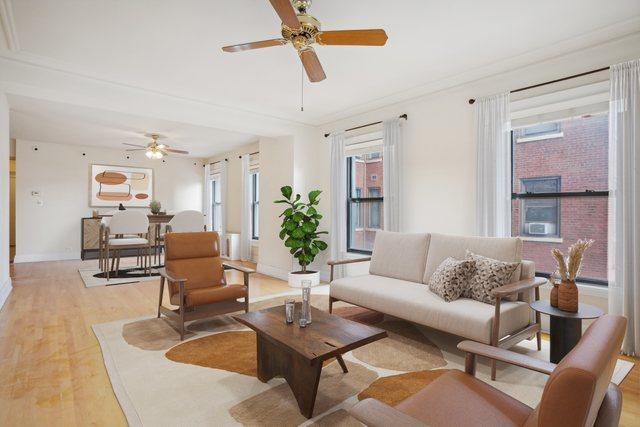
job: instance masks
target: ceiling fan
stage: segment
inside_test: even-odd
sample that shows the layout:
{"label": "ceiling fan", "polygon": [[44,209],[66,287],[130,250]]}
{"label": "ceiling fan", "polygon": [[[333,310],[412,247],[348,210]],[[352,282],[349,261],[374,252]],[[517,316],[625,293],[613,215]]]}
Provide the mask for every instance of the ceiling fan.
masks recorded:
{"label": "ceiling fan", "polygon": [[125,151],[145,151],[146,156],[151,159],[160,159],[164,156],[170,155],[168,153],[185,154],[185,155],[190,153],[188,151],[180,150],[169,148],[169,146],[165,144],[158,144],[157,140],[165,138],[163,136],[153,133],[155,134],[145,134],[145,137],[149,137],[153,140],[146,146],[136,144],[124,143],[123,144],[128,146],[139,147],[134,149],[128,149]]}
{"label": "ceiling fan", "polygon": [[324,80],[326,76],[322,66],[312,46],[315,42],[321,45],[346,45],[379,46],[385,45],[388,38],[386,32],[382,29],[347,30],[335,31],[321,31],[321,22],[308,13],[312,0],[269,0],[282,21],[281,30],[282,38],[259,41],[223,47],[224,52],[235,52],[283,45],[291,43],[298,53],[302,63],[311,82],[318,82]]}

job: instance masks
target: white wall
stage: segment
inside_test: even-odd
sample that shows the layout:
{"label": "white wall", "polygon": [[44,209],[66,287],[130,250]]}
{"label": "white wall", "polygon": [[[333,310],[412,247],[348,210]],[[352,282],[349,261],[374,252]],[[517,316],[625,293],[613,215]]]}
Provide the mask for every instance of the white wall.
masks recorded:
{"label": "white wall", "polygon": [[[202,160],[173,156],[166,158],[166,162],[147,159],[143,153],[133,153],[128,160],[124,151],[110,149],[18,140],[16,150],[16,262],[24,262],[45,260],[76,259],[80,257],[81,241],[81,218],[91,216],[89,192],[90,164],[103,164],[147,167],[154,169],[154,198],[162,203],[163,209],[170,213],[186,209],[202,210],[203,180]],[[40,192],[43,205],[38,207],[38,198],[31,196],[32,191]],[[100,208],[101,213],[112,208]]]}
{"label": "white wall", "polygon": [[[595,69],[640,57],[640,33],[634,35],[533,65],[418,98],[412,101],[400,103],[327,124],[321,127],[322,133],[343,129],[398,116],[407,113],[409,119],[403,124],[404,142],[404,155],[402,177],[404,183],[402,217],[405,232],[439,232],[455,234],[473,234],[475,225],[476,171],[476,159],[474,135],[474,107],[468,104],[468,99],[498,93]],[[606,309],[606,293],[587,291],[589,303],[594,304]],[[320,170],[329,168],[329,156],[319,156]],[[326,144],[323,134],[317,136],[317,145]],[[361,266],[357,267],[359,274],[363,271]]]}
{"label": "white wall", "polygon": [[0,308],[2,307],[8,296],[11,290],[11,281],[9,273],[9,158],[10,154],[9,119],[9,107],[7,99],[4,93],[0,92]]}
{"label": "white wall", "polygon": [[227,178],[226,189],[227,191],[225,211],[225,227],[227,233],[241,233],[241,214],[242,210],[241,206],[242,190],[242,162],[239,156],[259,151],[259,143],[256,142],[251,144],[245,145],[233,151],[217,155],[207,160],[210,163],[222,160],[227,159]]}

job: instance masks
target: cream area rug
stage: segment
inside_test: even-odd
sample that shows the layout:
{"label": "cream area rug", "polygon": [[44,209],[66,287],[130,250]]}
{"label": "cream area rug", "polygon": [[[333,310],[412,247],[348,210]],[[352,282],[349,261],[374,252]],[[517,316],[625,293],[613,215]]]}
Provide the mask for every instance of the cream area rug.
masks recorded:
{"label": "cream area rug", "polygon": [[[344,375],[335,360],[323,367],[313,418],[309,421],[300,414],[294,396],[285,381],[279,377],[263,384],[256,377],[255,333],[226,316],[191,323],[185,341],[181,342],[168,320],[149,317],[94,325],[93,329],[102,349],[105,365],[118,400],[130,425],[166,426],[191,425],[230,426],[234,425],[323,426],[350,426],[361,425],[347,414],[347,409],[363,398],[374,397],[392,405],[413,394],[450,369],[464,369],[464,354],[455,348],[461,338],[343,304],[333,306],[336,314],[375,325],[388,331],[389,337],[347,353],[344,357],[350,371]],[[476,376],[533,408],[540,398],[547,376],[505,364],[499,364],[497,381],[491,381],[488,362],[480,358]],[[524,341],[512,350],[548,361],[549,343],[543,340],[543,350],[538,352],[533,341]],[[286,295],[299,295],[299,290],[289,293],[253,300],[250,309],[257,310],[282,304]],[[312,302],[318,309],[328,309],[328,286],[313,288]],[[612,380],[618,385],[633,367],[633,363],[619,360]]]}

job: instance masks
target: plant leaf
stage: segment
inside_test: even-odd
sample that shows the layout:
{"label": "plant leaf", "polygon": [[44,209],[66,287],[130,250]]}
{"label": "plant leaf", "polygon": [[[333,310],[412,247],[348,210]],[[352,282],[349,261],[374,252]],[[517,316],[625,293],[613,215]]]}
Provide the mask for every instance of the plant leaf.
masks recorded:
{"label": "plant leaf", "polygon": [[314,190],[309,193],[308,196],[310,203],[314,204],[317,200],[318,196],[321,194],[321,190]]}
{"label": "plant leaf", "polygon": [[290,186],[284,186],[280,189],[282,194],[288,201],[291,197],[292,193],[292,187]]}

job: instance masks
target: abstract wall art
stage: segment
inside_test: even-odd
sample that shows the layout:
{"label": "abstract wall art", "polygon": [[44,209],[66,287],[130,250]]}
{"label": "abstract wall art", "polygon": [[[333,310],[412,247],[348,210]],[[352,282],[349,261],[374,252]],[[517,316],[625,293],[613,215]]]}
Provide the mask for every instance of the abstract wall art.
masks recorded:
{"label": "abstract wall art", "polygon": [[153,198],[153,170],[148,168],[130,167],[103,165],[97,165],[91,165],[91,180],[90,184],[91,192],[91,207],[113,207],[117,206],[121,203],[126,207],[148,207],[150,202]]}

